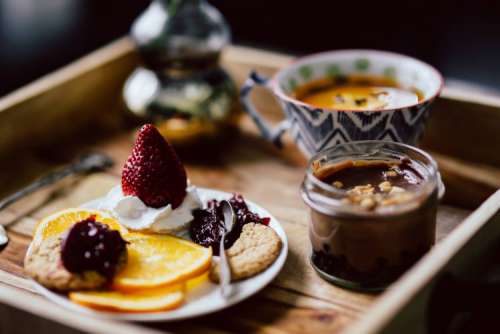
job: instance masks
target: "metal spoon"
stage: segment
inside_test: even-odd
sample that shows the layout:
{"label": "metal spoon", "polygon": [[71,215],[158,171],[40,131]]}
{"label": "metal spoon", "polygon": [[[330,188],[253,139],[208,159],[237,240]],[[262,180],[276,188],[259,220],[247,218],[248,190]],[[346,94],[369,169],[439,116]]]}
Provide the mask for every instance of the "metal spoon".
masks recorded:
{"label": "metal spoon", "polygon": [[220,202],[222,209],[224,220],[224,230],[223,230],[219,247],[219,253],[220,261],[219,266],[220,282],[219,282],[221,294],[224,299],[228,298],[230,294],[231,270],[225,252],[224,242],[225,240],[225,236],[231,232],[233,227],[235,224],[236,216],[233,209],[231,205],[228,201],[224,200]]}
{"label": "metal spoon", "polygon": [[70,164],[58,170],[51,172],[36,180],[27,186],[6,197],[0,201],[0,211],[22,198],[32,193],[41,188],[52,184],[72,174],[82,173],[105,169],[113,165],[113,160],[105,154],[97,153],[89,153],[80,156]]}

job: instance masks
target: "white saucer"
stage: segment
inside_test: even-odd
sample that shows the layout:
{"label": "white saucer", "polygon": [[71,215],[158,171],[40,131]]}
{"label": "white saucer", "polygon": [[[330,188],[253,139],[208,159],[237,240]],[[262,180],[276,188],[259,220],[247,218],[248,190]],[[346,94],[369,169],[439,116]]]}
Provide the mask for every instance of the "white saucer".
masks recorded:
{"label": "white saucer", "polygon": [[[278,221],[267,210],[252,202],[246,201],[250,210],[262,217],[271,217],[269,226],[275,230],[282,240],[282,250],[278,257],[272,265],[263,272],[251,278],[232,284],[232,294],[229,298],[225,299],[221,296],[218,285],[208,281],[189,292],[183,305],[175,310],[160,312],[136,313],[123,313],[96,311],[79,305],[72,302],[64,295],[59,294],[52,291],[35,282],[34,285],[37,291],[52,301],[66,308],[89,315],[108,318],[108,319],[138,321],[171,321],[191,318],[219,311],[244,300],[255,294],[266,286],[278,275],[284,264],[288,253],[288,246],[286,234]],[[205,203],[212,199],[222,200],[231,198],[232,194],[211,189],[199,188],[199,193],[201,200]]]}

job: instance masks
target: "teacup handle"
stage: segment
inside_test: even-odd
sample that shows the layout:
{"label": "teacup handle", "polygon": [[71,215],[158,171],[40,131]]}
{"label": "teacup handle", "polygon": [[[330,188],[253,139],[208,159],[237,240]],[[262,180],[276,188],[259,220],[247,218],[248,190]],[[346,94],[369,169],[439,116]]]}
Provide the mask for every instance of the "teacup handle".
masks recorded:
{"label": "teacup handle", "polygon": [[269,124],[255,107],[250,97],[250,94],[255,85],[259,85],[264,87],[271,91],[271,87],[268,85],[269,79],[261,76],[254,71],[252,71],[240,91],[240,100],[244,109],[252,119],[258,128],[262,136],[279,148],[282,148],[283,144],[282,145],[281,137],[283,134],[290,126],[289,121],[285,119],[273,127]]}

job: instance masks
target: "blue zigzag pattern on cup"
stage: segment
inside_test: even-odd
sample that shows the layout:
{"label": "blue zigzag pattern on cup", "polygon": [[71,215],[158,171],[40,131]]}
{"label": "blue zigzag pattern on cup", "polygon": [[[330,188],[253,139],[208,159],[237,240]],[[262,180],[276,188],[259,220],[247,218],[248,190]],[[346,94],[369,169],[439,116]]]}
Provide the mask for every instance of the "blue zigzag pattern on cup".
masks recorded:
{"label": "blue zigzag pattern on cup", "polygon": [[429,114],[429,102],[423,105],[408,108],[401,110],[391,110],[371,115],[367,112],[324,112],[318,109],[313,109],[286,102],[284,108],[289,117],[292,136],[302,150],[309,156],[319,151],[337,144],[357,140],[380,139],[415,144],[422,134]]}
{"label": "blue zigzag pattern on cup", "polygon": [[[337,117],[339,125],[344,128],[348,135],[351,140],[367,140],[376,138],[378,134],[382,132],[386,128],[392,112],[388,111],[389,112],[384,112],[383,116],[378,117],[372,119],[372,123],[363,125],[358,123],[358,118],[355,114],[357,112],[337,112]],[[381,115],[380,113],[377,115]]]}
{"label": "blue zigzag pattern on cup", "polygon": [[330,118],[332,114],[328,112],[325,112],[318,108],[309,108],[305,106],[298,106],[292,103],[288,103],[289,107],[292,111],[292,113],[295,112],[302,118],[307,122],[317,127],[321,126],[325,121],[326,119]]}
{"label": "blue zigzag pattern on cup", "polygon": [[302,137],[309,145],[307,146],[320,146],[325,140],[328,135],[334,131],[334,122],[332,113],[321,112],[321,117],[312,116],[311,110],[295,105],[291,103],[287,103],[286,108],[292,120],[292,126],[297,126],[303,129],[303,133]]}
{"label": "blue zigzag pattern on cup", "polygon": [[417,123],[421,121],[421,117],[414,118],[412,123],[408,123],[405,118],[405,113],[409,113],[412,112],[406,109],[400,112],[394,112],[391,118],[389,130],[392,131],[397,135],[398,141],[405,142],[416,142],[420,134],[419,131],[414,131],[415,126],[419,126]]}
{"label": "blue zigzag pattern on cup", "polygon": [[303,150],[308,156],[312,156],[317,152],[322,150],[324,148],[331,147],[338,144],[349,142],[348,138],[345,135],[341,130],[337,129],[328,137],[328,140],[324,141],[323,147],[318,148],[312,142],[301,135],[300,131],[297,131],[294,139],[299,148]]}
{"label": "blue zigzag pattern on cup", "polygon": [[312,141],[317,142],[322,141],[329,133],[333,131],[334,127],[333,120],[333,113],[320,112],[324,115],[320,118],[311,117],[311,113],[308,109],[295,105],[291,103],[287,103],[287,109],[289,113],[293,120],[297,121]]}
{"label": "blue zigzag pattern on cup", "polygon": [[352,118],[357,118],[361,122],[361,126],[365,126],[374,123],[374,119],[375,120],[383,116],[382,115],[381,113],[361,112],[350,112],[350,114],[354,117]]}

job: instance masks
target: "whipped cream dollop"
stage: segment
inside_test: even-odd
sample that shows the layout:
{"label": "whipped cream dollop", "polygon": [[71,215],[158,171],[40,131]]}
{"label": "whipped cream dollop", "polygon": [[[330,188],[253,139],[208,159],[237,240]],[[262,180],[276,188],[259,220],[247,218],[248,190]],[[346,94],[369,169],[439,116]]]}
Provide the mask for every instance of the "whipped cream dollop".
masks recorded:
{"label": "whipped cream dollop", "polygon": [[141,199],[135,196],[124,195],[120,186],[113,187],[106,196],[97,200],[87,203],[85,207],[94,209],[110,211],[119,221],[119,223],[132,230],[145,230],[158,233],[166,233],[180,235],[185,235],[189,229],[189,224],[193,219],[192,211],[202,207],[202,203],[197,192],[197,188],[191,184],[186,189],[186,195],[180,206],[174,209],[170,204],[160,208],[151,208],[144,204]]}

